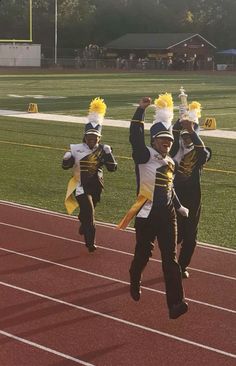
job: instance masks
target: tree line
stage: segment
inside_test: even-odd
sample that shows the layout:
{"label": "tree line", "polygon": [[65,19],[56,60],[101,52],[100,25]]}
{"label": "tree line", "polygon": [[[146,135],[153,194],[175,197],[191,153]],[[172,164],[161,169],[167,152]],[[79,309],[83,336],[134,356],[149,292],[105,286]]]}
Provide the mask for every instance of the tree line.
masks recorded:
{"label": "tree line", "polygon": [[[235,20],[236,0],[111,0],[57,0],[58,12],[57,18],[58,26],[58,49],[81,49],[92,43],[100,46],[127,33],[199,33],[219,49],[226,48],[236,48],[236,24]],[[0,39],[25,38],[28,31],[29,13],[29,0],[0,0]],[[52,48],[54,44],[55,12],[55,0],[32,0],[33,10],[33,42],[41,44],[43,48]]]}

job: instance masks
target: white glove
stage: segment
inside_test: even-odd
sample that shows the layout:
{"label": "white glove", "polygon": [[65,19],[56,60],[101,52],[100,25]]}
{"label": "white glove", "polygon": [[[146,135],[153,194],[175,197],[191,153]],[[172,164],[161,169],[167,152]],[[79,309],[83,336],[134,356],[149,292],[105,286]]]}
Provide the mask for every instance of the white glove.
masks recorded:
{"label": "white glove", "polygon": [[104,144],[103,149],[106,154],[111,154],[112,151],[110,146],[109,145],[105,145]]}
{"label": "white glove", "polygon": [[72,157],[72,153],[69,151],[67,151],[64,155],[63,160],[67,160],[71,158]]}
{"label": "white glove", "polygon": [[186,217],[188,217],[189,213],[189,209],[183,206],[179,206],[181,207],[176,210],[183,216]]}

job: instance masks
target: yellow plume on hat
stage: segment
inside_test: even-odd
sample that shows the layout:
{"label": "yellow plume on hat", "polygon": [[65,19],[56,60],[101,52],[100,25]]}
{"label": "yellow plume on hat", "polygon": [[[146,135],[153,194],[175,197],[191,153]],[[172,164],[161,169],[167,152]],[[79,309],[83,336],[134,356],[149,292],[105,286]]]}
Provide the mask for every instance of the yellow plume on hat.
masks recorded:
{"label": "yellow plume on hat", "polygon": [[94,99],[93,99],[90,104],[89,109],[89,114],[94,113],[96,113],[103,116],[105,115],[107,107],[104,101],[104,100],[99,97],[98,97]]}
{"label": "yellow plume on hat", "polygon": [[193,102],[189,104],[188,109],[189,107],[189,111],[191,111],[195,110],[195,112],[198,118],[202,117],[201,116],[201,104],[199,102],[195,101],[193,101]]}
{"label": "yellow plume on hat", "polygon": [[157,108],[173,108],[173,102],[172,95],[170,93],[166,93],[164,94],[160,94],[158,98],[154,100],[154,103]]}
{"label": "yellow plume on hat", "polygon": [[173,119],[173,101],[172,96],[169,92],[164,94],[160,94],[158,98],[154,100],[155,110],[155,114],[153,123],[156,123],[161,122],[168,130],[171,126],[171,123]]}

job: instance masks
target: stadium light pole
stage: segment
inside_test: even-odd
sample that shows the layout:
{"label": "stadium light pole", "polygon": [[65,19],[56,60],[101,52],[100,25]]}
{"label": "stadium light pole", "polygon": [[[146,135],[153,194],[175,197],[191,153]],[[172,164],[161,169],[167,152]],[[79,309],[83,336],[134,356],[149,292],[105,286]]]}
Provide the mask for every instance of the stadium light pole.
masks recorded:
{"label": "stadium light pole", "polygon": [[32,25],[32,0],[30,0],[29,5],[29,41],[31,42],[33,41],[32,30],[33,32]]}
{"label": "stadium light pole", "polygon": [[57,12],[58,14],[57,0],[55,0],[55,46],[54,61],[55,65],[57,65],[57,14],[58,16]]}

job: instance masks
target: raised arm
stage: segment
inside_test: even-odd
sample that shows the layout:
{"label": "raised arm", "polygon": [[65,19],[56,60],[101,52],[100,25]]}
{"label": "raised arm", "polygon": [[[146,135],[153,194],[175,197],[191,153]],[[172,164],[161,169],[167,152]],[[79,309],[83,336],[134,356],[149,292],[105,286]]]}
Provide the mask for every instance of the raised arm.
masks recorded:
{"label": "raised arm", "polygon": [[170,151],[170,155],[173,157],[177,154],[180,145],[179,144],[180,132],[182,128],[180,121],[180,119],[178,119],[173,126],[172,132],[174,137],[174,141]]}
{"label": "raised arm", "polygon": [[129,140],[132,146],[132,155],[134,160],[136,164],[140,164],[145,163],[149,160],[150,156],[150,153],[147,147],[146,147],[144,135],[144,127],[145,111],[147,107],[151,104],[152,99],[148,97],[144,97],[139,101],[139,105],[135,112],[130,124],[130,133]]}
{"label": "raised arm", "polygon": [[203,141],[202,140],[199,135],[194,129],[193,122],[186,120],[181,121],[181,122],[183,129],[185,129],[189,132],[190,136],[191,139],[198,156],[198,164],[201,165],[205,164],[206,162],[210,159],[209,152],[206,148]]}

